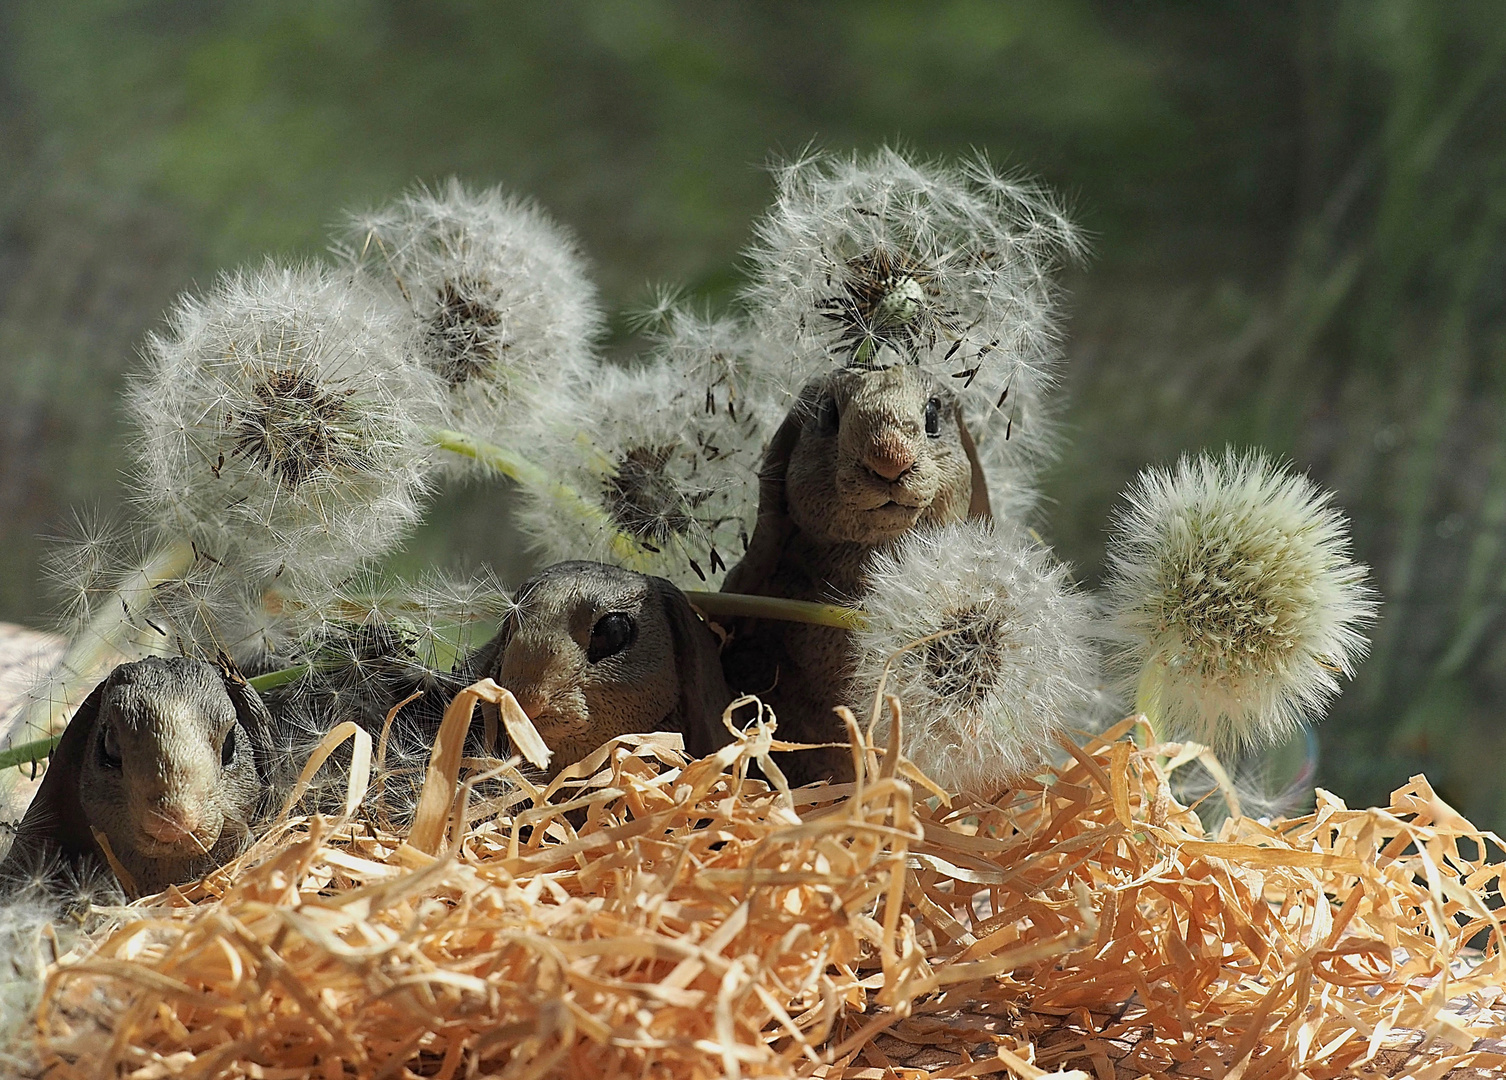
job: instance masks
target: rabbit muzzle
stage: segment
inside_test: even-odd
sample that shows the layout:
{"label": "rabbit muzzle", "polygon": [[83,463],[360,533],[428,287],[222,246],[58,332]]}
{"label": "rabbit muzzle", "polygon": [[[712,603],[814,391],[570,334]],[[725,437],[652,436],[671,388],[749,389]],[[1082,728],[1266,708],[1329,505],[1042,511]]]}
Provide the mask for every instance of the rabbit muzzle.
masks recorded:
{"label": "rabbit muzzle", "polygon": [[898,519],[908,517],[910,522],[935,499],[939,486],[936,470],[913,459],[901,469],[892,458],[884,465],[893,475],[886,475],[871,464],[871,458],[839,470],[837,483],[840,494],[851,509],[862,512],[883,512]]}
{"label": "rabbit muzzle", "polygon": [[146,807],[136,819],[139,834],[133,844],[143,855],[153,858],[183,858],[205,855],[215,847],[224,829],[225,817],[217,808],[205,807],[191,809],[180,804],[168,803]]}

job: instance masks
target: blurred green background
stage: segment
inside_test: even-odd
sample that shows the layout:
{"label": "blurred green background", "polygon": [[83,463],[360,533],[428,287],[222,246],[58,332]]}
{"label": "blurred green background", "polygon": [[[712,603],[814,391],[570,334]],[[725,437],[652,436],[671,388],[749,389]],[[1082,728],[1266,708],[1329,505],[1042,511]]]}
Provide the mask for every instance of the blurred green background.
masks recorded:
{"label": "blurred green background", "polygon": [[[1374,803],[1419,770],[1482,824],[1506,827],[1506,547],[1506,122],[1506,24],[1499,2],[1157,2],[725,3],[659,0],[529,3],[159,0],[74,3],[4,0],[0,19],[0,618],[44,624],[49,610],[38,537],[62,529],[74,506],[122,509],[128,496],[119,394],[141,340],[176,294],[241,261],[319,253],[342,208],[379,202],[414,181],[454,174],[532,194],[583,237],[608,304],[617,312],[646,300],[650,282],[679,281],[718,304],[737,288],[738,252],[770,194],[767,158],[817,144],[859,150],[892,139],[924,152],[962,154],[978,147],[1063,191],[1094,238],[1095,258],[1069,274],[1070,447],[1048,480],[1047,534],[1090,581],[1100,572],[1105,522],[1118,492],[1142,465],[1229,440],[1267,445],[1336,489],[1386,601],[1372,657],[1321,730],[1320,782],[1355,803]],[[405,557],[408,564],[489,562],[514,581],[528,568],[500,514],[501,487],[447,492]],[[619,316],[613,348],[633,347]]]}

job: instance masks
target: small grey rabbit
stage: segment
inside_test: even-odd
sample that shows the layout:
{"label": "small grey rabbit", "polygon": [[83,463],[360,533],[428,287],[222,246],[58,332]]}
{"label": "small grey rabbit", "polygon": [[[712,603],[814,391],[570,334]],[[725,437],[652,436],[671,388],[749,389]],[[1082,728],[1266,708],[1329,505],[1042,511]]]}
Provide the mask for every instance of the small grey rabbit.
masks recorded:
{"label": "small grey rabbit", "polygon": [[718,640],[671,582],[594,562],[576,561],[551,565],[518,588],[516,610],[506,618],[499,633],[465,663],[469,679],[491,678],[513,693],[555,755],[551,767],[557,770],[582,758],[620,733],[680,732],[691,755],[708,755],[731,739],[720,720],[731,699],[720,665]]}
{"label": "small grey rabbit", "polygon": [[[991,516],[985,479],[956,396],[935,377],[913,364],[887,367],[836,369],[808,383],[771,439],[760,472],[760,498],[756,527],[744,558],[726,574],[722,590],[829,603],[852,603],[861,595],[868,558],[918,526]],[[831,709],[845,703],[852,674],[849,635],[845,630],[797,623],[740,619],[723,657],[728,681],[738,693],[755,693],[775,709],[783,739],[814,742],[846,741],[846,733]],[[851,755],[842,750],[787,756],[781,763],[792,783],[851,778]]]}
{"label": "small grey rabbit", "polygon": [[151,657],[117,667],[88,697],[67,726],[38,791],[18,827],[15,840],[0,867],[0,878],[26,872],[28,865],[55,857],[71,868],[107,863],[93,830],[104,835],[114,856],[143,894],[195,879],[234,856],[244,845],[263,802],[272,721],[259,696],[232,667],[219,669],[199,659]]}

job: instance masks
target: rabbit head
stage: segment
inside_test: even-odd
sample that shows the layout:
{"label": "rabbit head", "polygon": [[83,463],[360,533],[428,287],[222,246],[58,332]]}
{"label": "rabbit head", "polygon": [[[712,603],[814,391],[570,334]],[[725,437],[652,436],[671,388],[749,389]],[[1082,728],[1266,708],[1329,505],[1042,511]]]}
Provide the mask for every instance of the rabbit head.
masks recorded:
{"label": "rabbit head", "polygon": [[66,859],[102,858],[93,832],[104,834],[117,861],[131,874],[138,888],[148,892],[194,878],[231,856],[247,836],[264,794],[265,755],[270,747],[270,718],[259,697],[233,669],[219,670],[199,659],[151,657],[117,667],[90,695],[71,720],[49,764],[44,781],[22,821],[14,849],[55,849]]}
{"label": "rabbit head", "polygon": [[721,673],[717,639],[691,608],[684,595],[669,581],[591,562],[565,562],[547,568],[518,589],[517,606],[498,634],[469,666],[476,677],[489,676],[513,693],[555,755],[554,768],[570,765],[618,734],[660,731],[680,732],[691,755],[704,756],[728,740],[720,719],[731,697]]}
{"label": "rabbit head", "polygon": [[807,384],[771,443],[765,461],[764,476],[783,474],[783,505],[792,523],[813,539],[874,547],[901,536],[918,524],[949,521],[988,514],[987,494],[971,438],[963,424],[957,396],[932,375],[915,366],[901,365],[877,369],[841,368]]}

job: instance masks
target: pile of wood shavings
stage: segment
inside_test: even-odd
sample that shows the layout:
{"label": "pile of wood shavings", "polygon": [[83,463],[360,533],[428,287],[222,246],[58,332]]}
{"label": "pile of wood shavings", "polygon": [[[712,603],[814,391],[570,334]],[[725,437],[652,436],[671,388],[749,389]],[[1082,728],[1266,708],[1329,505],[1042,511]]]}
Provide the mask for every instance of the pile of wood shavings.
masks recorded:
{"label": "pile of wood shavings", "polygon": [[136,918],[52,969],[37,1025],[49,1077],[720,1077],[1191,1076],[1262,1078],[1392,1075],[1426,1076],[1506,1066],[1501,1013],[1500,840],[1466,823],[1417,778],[1383,810],[1351,810],[1322,792],[1317,814],[1268,826],[1238,818],[1210,841],[1195,815],[1172,800],[1165,773],[1176,747],[1137,748],[1127,721],[992,803],[940,798],[892,749],[863,751],[860,783],[779,791],[747,776],[749,764],[782,746],[763,722],[714,757],[687,763],[670,736],[621,737],[541,790],[507,766],[519,789],[511,801],[472,806],[454,736],[458,711],[448,716],[413,829],[403,837],[361,820],[285,819],[247,855],[195,887],[140,901]]}

